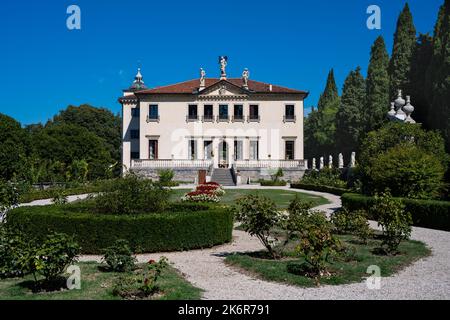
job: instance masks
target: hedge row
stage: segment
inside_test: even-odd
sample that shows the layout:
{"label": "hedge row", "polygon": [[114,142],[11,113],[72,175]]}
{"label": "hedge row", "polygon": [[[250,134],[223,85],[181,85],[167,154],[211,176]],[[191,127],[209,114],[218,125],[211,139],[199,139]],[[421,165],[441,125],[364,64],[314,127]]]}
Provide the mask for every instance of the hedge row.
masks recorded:
{"label": "hedge row", "polygon": [[348,193],[349,191],[348,189],[333,187],[321,185],[308,184],[302,183],[292,183],[290,188],[309,190],[321,192],[325,192],[337,195],[341,195],[345,193]]}
{"label": "hedge row", "polygon": [[154,213],[131,216],[127,215],[107,215],[90,213],[85,204],[71,204],[63,206],[55,206],[20,207],[10,211],[7,217],[7,224],[20,228],[32,237],[41,237],[51,231],[62,232],[73,236],[81,247],[82,253],[91,254],[100,254],[104,248],[110,246],[116,239],[127,239],[135,252],[152,252],[175,251],[209,247],[227,242],[232,241],[233,215],[227,208],[204,206],[185,207],[184,211],[178,211],[185,206],[172,207],[178,212],[170,211],[163,213]]}
{"label": "hedge row", "polygon": [[263,186],[286,186],[287,182],[283,180],[274,181],[272,180],[260,180],[260,185]]}
{"label": "hedge row", "polygon": [[38,189],[32,189],[28,192],[21,195],[19,199],[20,203],[26,203],[42,199],[51,199],[53,198],[62,192],[67,196],[99,192],[105,189],[104,185],[100,184],[87,185],[75,187],[66,188],[58,187],[54,187],[42,190]]}
{"label": "hedge row", "polygon": [[[450,231],[450,201],[422,200],[401,198],[406,207],[406,210],[410,212],[412,216],[414,226],[422,227],[441,230]],[[341,196],[342,206],[352,211],[359,209],[367,209],[371,207],[374,201],[373,197],[358,194],[346,193]],[[377,220],[377,217],[369,217],[372,219]]]}

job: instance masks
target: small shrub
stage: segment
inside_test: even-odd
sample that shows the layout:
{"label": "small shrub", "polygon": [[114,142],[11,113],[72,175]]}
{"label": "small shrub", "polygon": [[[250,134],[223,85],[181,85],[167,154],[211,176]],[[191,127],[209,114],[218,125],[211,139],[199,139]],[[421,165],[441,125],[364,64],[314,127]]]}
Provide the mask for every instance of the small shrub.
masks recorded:
{"label": "small shrub", "polygon": [[284,216],[281,223],[282,227],[287,233],[286,239],[286,243],[294,237],[298,237],[298,234],[302,232],[303,227],[308,218],[311,213],[310,211],[312,207],[312,202],[302,200],[297,194],[294,199],[290,203],[287,209],[288,214]]}
{"label": "small shrub", "polygon": [[369,224],[366,211],[362,210],[358,210],[351,212],[344,208],[342,209],[333,214],[331,218],[331,222],[333,225],[334,231],[338,233],[343,234],[347,233],[356,235],[360,239],[362,243],[367,243],[367,240],[373,236],[373,232]]}
{"label": "small shrub", "polygon": [[325,186],[336,188],[340,188],[344,189],[347,187],[347,183],[340,178],[341,172],[336,168],[324,168],[320,170],[312,170],[307,172],[299,182],[303,184],[318,185]]}
{"label": "small shrub", "polygon": [[159,181],[159,183],[163,186],[171,187],[173,186],[177,186],[178,184],[177,182],[173,181],[174,175],[175,175],[173,170],[171,169],[163,169],[158,171]]}
{"label": "small shrub", "polygon": [[113,294],[126,299],[132,299],[145,298],[151,296],[159,291],[158,279],[160,278],[161,274],[168,265],[167,258],[161,257],[158,262],[151,260],[140,270],[138,270],[133,273],[118,277],[113,286]]}
{"label": "small shrub", "polygon": [[119,272],[125,272],[133,270],[136,260],[135,256],[133,258],[133,253],[129,246],[128,241],[121,239],[119,239],[114,242],[114,244],[106,249],[105,248],[103,260],[107,265],[110,271]]}
{"label": "small shrub", "polygon": [[67,203],[68,203],[68,198],[65,194],[63,190],[59,190],[57,194],[56,194],[52,200],[53,203],[57,205],[63,205]]}
{"label": "small shrub", "polygon": [[405,210],[405,206],[400,199],[393,198],[389,192],[385,192],[380,195],[375,195],[374,204],[370,209],[374,215],[378,217],[378,224],[383,228],[383,240],[382,244],[387,253],[392,254],[398,253],[397,252],[398,247],[402,240],[408,240],[411,233],[411,227],[412,221],[411,214]]}
{"label": "small shrub", "polygon": [[287,182],[283,180],[275,180],[277,181],[271,180],[261,180],[259,181],[261,186],[286,186],[287,184]]}
{"label": "small shrub", "polygon": [[123,178],[113,180],[106,189],[107,191],[100,194],[94,198],[95,207],[98,212],[109,214],[135,214],[161,212],[165,210],[169,204],[169,190],[164,189],[162,186],[149,180],[141,178],[133,174],[129,174]]}
{"label": "small shrub", "polygon": [[21,267],[21,263],[23,259],[23,255],[29,243],[21,232],[17,230],[9,228],[4,225],[0,225],[0,278],[16,277],[20,277],[24,275],[23,268]]}
{"label": "small shrub", "polygon": [[265,247],[274,259],[278,258],[278,254],[273,249],[274,240],[271,239],[270,230],[280,222],[280,216],[276,204],[269,198],[255,194],[250,194],[237,200],[237,204],[234,208],[237,220],[241,222],[243,229],[251,235],[257,237]]}
{"label": "small shrub", "polygon": [[330,262],[330,258],[339,252],[341,248],[340,242],[333,236],[331,231],[332,229],[331,224],[327,219],[324,213],[320,212],[313,212],[308,217],[302,226],[302,236],[299,243],[296,247],[295,251],[300,257],[305,259],[306,263],[310,266],[311,274],[312,275],[319,278],[326,274],[326,264]]}
{"label": "small shrub", "polygon": [[39,274],[44,277],[43,284],[45,286],[51,284],[60,278],[66,268],[73,263],[79,252],[79,246],[70,236],[60,233],[51,233],[42,241],[37,241],[32,245],[28,247],[28,251],[25,253],[21,263],[22,272],[34,274],[35,286],[38,284],[37,275]]}

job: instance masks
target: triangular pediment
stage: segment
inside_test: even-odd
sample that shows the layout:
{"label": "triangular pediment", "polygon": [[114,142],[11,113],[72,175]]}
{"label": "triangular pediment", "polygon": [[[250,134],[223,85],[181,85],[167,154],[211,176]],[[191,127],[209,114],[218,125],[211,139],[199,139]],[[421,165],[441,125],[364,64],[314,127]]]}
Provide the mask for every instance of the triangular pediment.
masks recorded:
{"label": "triangular pediment", "polygon": [[249,91],[232,83],[225,80],[221,80],[209,86],[204,89],[199,91],[198,94],[200,96],[237,96],[248,95]]}

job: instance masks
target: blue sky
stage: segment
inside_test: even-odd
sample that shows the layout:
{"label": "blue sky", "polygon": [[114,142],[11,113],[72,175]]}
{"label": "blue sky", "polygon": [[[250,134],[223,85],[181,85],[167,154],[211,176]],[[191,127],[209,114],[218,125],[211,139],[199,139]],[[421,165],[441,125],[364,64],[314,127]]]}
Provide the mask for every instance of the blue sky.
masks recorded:
{"label": "blue sky", "polygon": [[[0,111],[26,124],[46,121],[69,104],[78,105],[84,103],[110,108],[113,112],[121,111],[117,99],[121,94],[121,90],[129,86],[140,63],[146,84],[152,87],[198,78],[198,68],[203,67],[209,77],[219,77],[218,55],[229,56],[227,71],[228,77],[239,77],[245,67],[249,68],[252,79],[309,91],[305,106],[315,105],[323,89],[328,71],[333,67],[339,89],[350,70],[360,65],[365,75],[367,69],[370,47],[377,36],[383,34],[390,52],[397,18],[406,0],[290,1],[286,0],[268,1],[263,0],[191,1],[57,0],[23,1],[1,1],[0,37],[1,41],[0,60],[0,86],[2,94]],[[432,33],[438,10],[443,0],[413,0],[409,2],[417,31]],[[66,8],[74,3],[81,8],[81,30],[68,30],[66,26]],[[382,18],[382,30],[368,30],[366,8],[372,4],[380,5]]]}

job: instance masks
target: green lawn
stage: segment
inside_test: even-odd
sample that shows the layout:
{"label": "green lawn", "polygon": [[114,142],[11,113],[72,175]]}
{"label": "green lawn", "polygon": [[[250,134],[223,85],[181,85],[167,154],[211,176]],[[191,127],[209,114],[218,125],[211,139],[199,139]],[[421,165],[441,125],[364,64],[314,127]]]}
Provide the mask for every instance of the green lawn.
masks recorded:
{"label": "green lawn", "polygon": [[[272,189],[260,189],[256,190],[244,189],[226,189],[226,194],[221,198],[221,203],[230,205],[235,203],[237,199],[245,195],[250,194],[259,194],[267,197],[271,199],[276,203],[278,207],[282,208],[286,208],[291,200],[297,195],[302,199],[312,201],[315,206],[330,203],[325,198],[321,197],[293,191],[286,190]],[[174,189],[172,191],[171,200],[176,201],[180,199],[184,194],[191,191],[190,189]]]}
{"label": "green lawn", "polygon": [[[354,248],[354,253],[345,255],[338,259],[329,265],[328,269],[331,273],[331,277],[325,277],[320,280],[321,284],[336,285],[362,281],[366,277],[371,276],[366,273],[368,266],[373,265],[379,266],[381,270],[381,276],[385,277],[393,274],[413,262],[430,254],[430,251],[424,243],[410,240],[402,242],[399,248],[401,254],[394,256],[378,255],[371,251],[380,246],[382,240],[370,240],[368,245],[362,245],[355,242],[353,236],[337,236],[348,248]],[[305,262],[294,256],[292,249],[295,246],[291,245],[291,248],[286,251],[284,258],[277,260],[273,260],[266,258],[265,252],[253,253],[242,253],[230,255],[225,260],[226,263],[262,279],[277,282],[281,282],[304,287],[309,287],[317,285],[314,279],[304,276],[292,274],[287,271],[287,263],[291,261]]]}
{"label": "green lawn", "polygon": [[[0,300],[118,300],[122,298],[112,295],[112,288],[114,280],[120,275],[119,273],[100,271],[98,263],[91,263],[80,262],[79,264],[81,271],[81,290],[67,290],[45,293],[32,293],[30,288],[32,276],[28,276],[23,278],[4,279],[0,280]],[[158,282],[163,294],[158,296],[157,300],[197,300],[201,298],[201,290],[193,286],[187,281],[182,276],[177,270],[172,267],[168,267],[162,274]]]}

